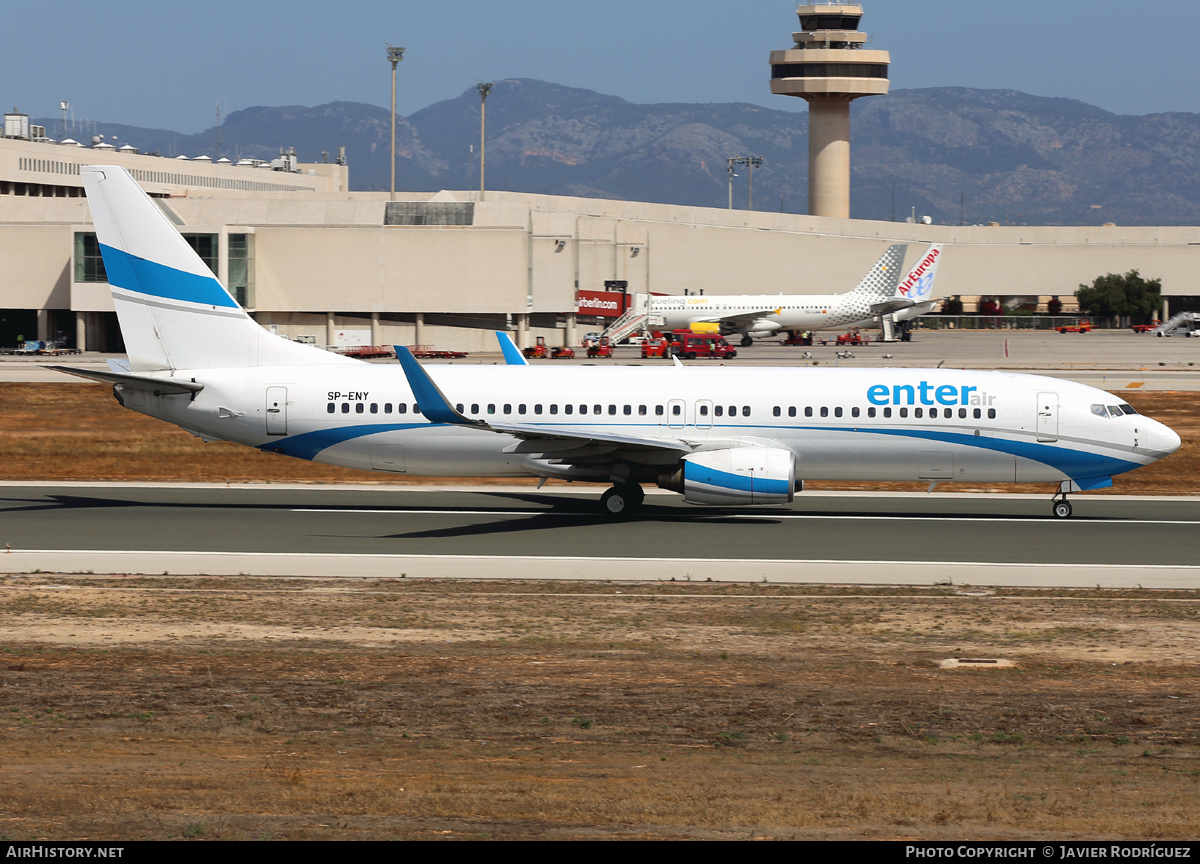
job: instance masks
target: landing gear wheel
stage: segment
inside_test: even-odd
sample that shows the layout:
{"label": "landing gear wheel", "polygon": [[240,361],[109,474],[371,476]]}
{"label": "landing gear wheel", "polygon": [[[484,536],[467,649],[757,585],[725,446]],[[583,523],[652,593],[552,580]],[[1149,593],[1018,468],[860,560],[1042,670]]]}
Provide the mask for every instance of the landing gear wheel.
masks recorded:
{"label": "landing gear wheel", "polygon": [[744,335],[742,338],[740,343],[741,347],[751,347],[753,344],[753,340],[749,335]]}
{"label": "landing gear wheel", "polygon": [[1063,519],[1070,518],[1073,512],[1071,503],[1064,497],[1063,499],[1054,501],[1052,510],[1053,514],[1056,518]]}
{"label": "landing gear wheel", "polygon": [[601,499],[601,507],[606,516],[614,519],[627,518],[639,509],[644,499],[644,493],[640,486],[633,484],[626,485],[616,485],[605,492]]}

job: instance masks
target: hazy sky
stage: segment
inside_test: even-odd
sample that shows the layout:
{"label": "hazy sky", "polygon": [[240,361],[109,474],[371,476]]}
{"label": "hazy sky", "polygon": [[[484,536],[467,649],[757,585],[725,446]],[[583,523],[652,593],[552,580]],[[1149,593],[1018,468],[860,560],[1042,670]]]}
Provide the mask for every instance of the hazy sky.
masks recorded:
{"label": "hazy sky", "polygon": [[[769,95],[768,51],[791,47],[790,33],[798,28],[794,0],[456,0],[377,0],[169,3],[140,0],[42,0],[7,4],[0,16],[6,38],[0,51],[0,104],[37,116],[60,117],[59,100],[69,100],[76,118],[197,132],[214,124],[218,91],[226,113],[258,105],[309,105],[344,99],[387,106],[390,98],[389,42],[408,49],[399,71],[398,110],[403,115],[460,93],[480,81],[517,77],[534,78],[615,95],[634,102],[745,102],[798,111],[803,101]],[[959,86],[1014,89],[1038,95],[1075,98],[1121,114],[1200,110],[1196,40],[1200,33],[1200,1],[1178,0],[1138,3],[1127,0],[865,0],[863,26],[875,48],[890,50],[892,88]]]}

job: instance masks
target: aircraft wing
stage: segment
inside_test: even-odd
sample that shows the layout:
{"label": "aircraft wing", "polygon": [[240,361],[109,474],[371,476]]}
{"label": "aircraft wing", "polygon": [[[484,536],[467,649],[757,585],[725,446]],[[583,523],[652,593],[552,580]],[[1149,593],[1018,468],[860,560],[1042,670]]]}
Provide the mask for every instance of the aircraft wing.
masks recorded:
{"label": "aircraft wing", "polygon": [[776,314],[781,311],[779,307],[773,307],[727,315],[719,315],[704,317],[689,318],[691,324],[700,323],[729,325],[733,330],[740,330],[752,325],[764,316]]}
{"label": "aircraft wing", "polygon": [[496,433],[507,434],[526,440],[556,441],[583,446],[590,444],[610,445],[617,448],[690,453],[694,447],[680,439],[664,439],[560,426],[501,422],[495,423],[469,418],[457,411],[405,346],[395,346],[398,357],[422,414],[432,422],[463,426]]}

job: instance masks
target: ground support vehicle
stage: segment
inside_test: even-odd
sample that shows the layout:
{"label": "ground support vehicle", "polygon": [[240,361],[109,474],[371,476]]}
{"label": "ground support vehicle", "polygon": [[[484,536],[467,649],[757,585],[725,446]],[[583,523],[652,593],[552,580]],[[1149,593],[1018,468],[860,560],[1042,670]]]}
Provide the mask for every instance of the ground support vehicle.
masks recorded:
{"label": "ground support vehicle", "polygon": [[1093,328],[1092,324],[1088,321],[1081,321],[1074,325],[1065,325],[1058,328],[1059,332],[1063,334],[1070,332],[1086,333],[1090,332]]}
{"label": "ground support vehicle", "polygon": [[601,336],[596,343],[588,346],[587,351],[587,357],[590,359],[603,358],[613,358],[613,347],[608,337]]}

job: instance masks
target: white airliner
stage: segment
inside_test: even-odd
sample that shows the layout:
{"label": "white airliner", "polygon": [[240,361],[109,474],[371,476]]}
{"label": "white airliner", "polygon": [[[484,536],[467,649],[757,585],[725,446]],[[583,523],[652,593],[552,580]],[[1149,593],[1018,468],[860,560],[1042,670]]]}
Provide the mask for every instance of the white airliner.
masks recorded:
{"label": "white airliner", "polygon": [[81,173],[129,356],[104,372],[52,367],[114,384],[114,395],[127,408],[177,424],[203,438],[233,441],[288,456],[380,472],[418,475],[558,478],[614,484],[602,497],[603,509],[615,517],[638,509],[646,482],[682,493],[688,503],[717,505],[786,504],[808,479],[845,480],[1057,483],[1053,515],[1070,516],[1068,493],[1110,486],[1113,475],[1153,462],[1178,449],[1179,436],[1105,392],[1075,383],[1027,375],[946,370],[799,368],[548,366],[422,366],[401,346],[398,365],[369,364],[273,336],[250,318],[123,168],[88,165]]}
{"label": "white airliner", "polygon": [[718,324],[723,335],[742,334],[742,346],[752,345],[752,336],[763,336],[785,331],[806,331],[865,326],[872,326],[881,315],[890,314],[899,322],[933,311],[937,304],[931,293],[942,250],[940,245],[931,245],[901,281],[900,272],[907,245],[890,246],[853,291],[830,295],[747,295],[657,296],[650,299],[649,315],[663,318],[663,329],[689,328],[697,324]]}

